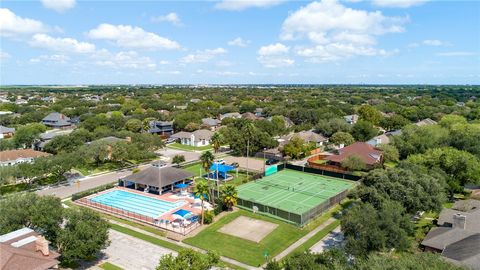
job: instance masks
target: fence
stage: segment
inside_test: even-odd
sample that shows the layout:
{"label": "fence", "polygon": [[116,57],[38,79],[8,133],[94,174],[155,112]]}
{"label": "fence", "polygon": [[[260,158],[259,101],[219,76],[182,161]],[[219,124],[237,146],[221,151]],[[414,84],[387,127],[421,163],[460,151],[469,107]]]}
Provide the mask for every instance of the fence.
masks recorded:
{"label": "fence", "polygon": [[122,217],[125,217],[134,220],[149,224],[149,225],[184,235],[184,236],[192,231],[200,225],[197,220],[186,226],[179,225],[177,226],[170,222],[157,222],[154,218],[132,212],[122,209],[113,207],[98,203],[92,201],[87,198],[80,198],[74,202],[80,204],[90,207],[98,209],[102,211]]}
{"label": "fence", "polygon": [[316,168],[299,166],[287,163],[286,162],[285,167],[285,168],[294,170],[299,171],[315,174],[323,175],[331,177],[344,179],[348,180],[357,181],[361,179],[361,177],[359,176],[354,175],[340,172],[337,172],[319,169]]}

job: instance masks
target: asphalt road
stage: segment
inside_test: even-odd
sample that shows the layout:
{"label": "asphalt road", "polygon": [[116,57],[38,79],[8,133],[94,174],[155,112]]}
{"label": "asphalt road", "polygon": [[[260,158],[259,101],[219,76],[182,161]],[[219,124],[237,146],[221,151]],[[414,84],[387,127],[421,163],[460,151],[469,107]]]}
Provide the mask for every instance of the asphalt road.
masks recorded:
{"label": "asphalt road", "polygon": [[[75,193],[93,188],[102,185],[116,182],[120,178],[124,177],[131,174],[133,172],[129,169],[125,169],[125,170],[113,172],[91,177],[87,177],[80,179],[79,183],[75,183],[71,185],[67,186],[63,186],[45,189],[36,191],[37,194],[42,195],[53,195],[61,198],[62,199],[67,198],[71,196]],[[140,169],[151,165],[143,165],[139,167]]]}

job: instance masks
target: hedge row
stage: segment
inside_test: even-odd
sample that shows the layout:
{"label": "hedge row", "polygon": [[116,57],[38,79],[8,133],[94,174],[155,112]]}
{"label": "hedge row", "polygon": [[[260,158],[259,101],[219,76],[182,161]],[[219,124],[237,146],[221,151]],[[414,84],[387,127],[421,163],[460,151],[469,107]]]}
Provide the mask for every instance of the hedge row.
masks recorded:
{"label": "hedge row", "polygon": [[76,193],[72,195],[72,201],[74,201],[87,196],[115,187],[116,183],[109,183],[111,184],[107,184],[103,185],[90,189],[80,192]]}

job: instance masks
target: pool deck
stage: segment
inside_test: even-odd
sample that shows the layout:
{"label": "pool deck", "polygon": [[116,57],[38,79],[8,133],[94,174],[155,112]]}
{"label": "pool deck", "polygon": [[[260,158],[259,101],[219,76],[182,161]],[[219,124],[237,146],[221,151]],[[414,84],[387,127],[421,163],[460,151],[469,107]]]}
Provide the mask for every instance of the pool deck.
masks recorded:
{"label": "pool deck", "polygon": [[[193,215],[201,215],[201,209],[199,206],[195,206],[193,197],[178,196],[179,193],[174,193],[170,192],[160,195],[156,195],[122,187],[116,187],[111,189],[87,196],[76,201],[77,203],[107,212],[107,213],[125,217],[150,224],[160,228],[179,233],[184,234],[184,235],[198,226],[193,226],[193,228],[189,226],[187,231],[185,226],[177,226],[172,224],[175,219],[173,213],[181,209],[192,212]],[[91,199],[97,196],[111,192],[116,190],[120,190],[164,201],[171,202],[186,201],[187,203],[180,207],[178,207],[166,212],[155,218],[150,217],[121,209],[93,202]],[[168,223],[160,222],[161,220],[168,221]]]}

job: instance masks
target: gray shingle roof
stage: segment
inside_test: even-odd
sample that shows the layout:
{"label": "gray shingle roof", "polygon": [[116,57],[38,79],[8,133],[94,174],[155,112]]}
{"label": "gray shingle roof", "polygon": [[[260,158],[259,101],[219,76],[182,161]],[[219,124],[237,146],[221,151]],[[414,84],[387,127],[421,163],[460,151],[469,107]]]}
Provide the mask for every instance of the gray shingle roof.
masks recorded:
{"label": "gray shingle roof", "polygon": [[125,180],[137,183],[161,188],[172,184],[176,182],[184,180],[193,176],[193,174],[187,171],[180,169],[172,167],[164,167],[152,166],[148,168],[136,173],[129,176],[123,178],[122,180]]}
{"label": "gray shingle roof", "polygon": [[11,128],[0,125],[0,132],[1,134],[8,133],[13,133],[15,132],[15,128]]}

